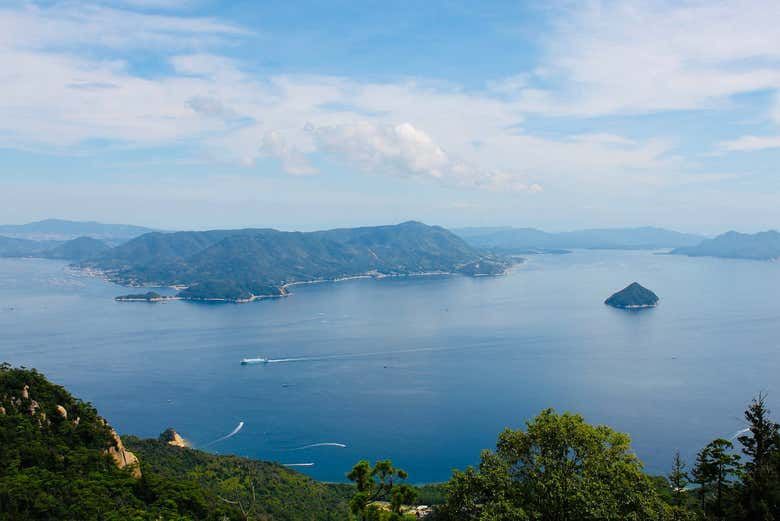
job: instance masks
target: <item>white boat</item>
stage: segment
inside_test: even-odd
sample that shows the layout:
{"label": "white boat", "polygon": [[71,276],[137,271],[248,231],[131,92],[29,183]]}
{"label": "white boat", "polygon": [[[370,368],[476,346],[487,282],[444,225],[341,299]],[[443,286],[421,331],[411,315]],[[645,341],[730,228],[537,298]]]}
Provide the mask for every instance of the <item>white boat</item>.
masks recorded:
{"label": "white boat", "polygon": [[261,364],[268,363],[268,359],[266,358],[246,358],[241,360],[241,365],[246,365]]}

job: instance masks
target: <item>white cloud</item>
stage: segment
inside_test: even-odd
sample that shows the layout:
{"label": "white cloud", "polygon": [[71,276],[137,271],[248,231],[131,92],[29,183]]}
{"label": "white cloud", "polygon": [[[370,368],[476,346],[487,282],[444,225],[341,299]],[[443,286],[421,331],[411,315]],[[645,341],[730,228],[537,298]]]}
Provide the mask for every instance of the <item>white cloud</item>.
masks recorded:
{"label": "white cloud", "polygon": [[366,122],[360,122],[350,125],[328,126],[312,129],[316,142],[323,150],[334,154],[366,172],[435,180],[447,184],[497,189],[538,191],[541,187],[537,184],[529,185],[510,173],[480,169],[464,161],[453,158],[426,133],[407,122],[395,125],[377,124]]}
{"label": "white cloud", "polygon": [[18,49],[59,51],[78,48],[126,50],[144,48],[172,50],[207,47],[238,37],[244,37],[250,34],[244,29],[209,18],[188,17],[142,13],[131,10],[108,7],[87,2],[69,2],[61,4],[56,3],[50,7],[43,7],[27,4],[20,8],[0,8],[0,47],[7,46]]}
{"label": "white cloud", "polygon": [[697,0],[642,0],[635,2],[616,0],[594,0],[587,3],[576,3],[571,8],[558,10],[559,20],[553,33],[545,39],[546,61],[536,72],[536,78],[556,87],[542,90],[523,87],[522,82],[513,92],[526,109],[550,114],[593,115],[649,112],[710,107],[736,94],[780,87],[780,30],[780,3],[774,0],[724,0],[709,2]]}
{"label": "white cloud", "polygon": [[755,151],[780,148],[780,135],[776,136],[754,136],[744,136],[732,141],[727,141],[720,144],[721,150],[744,152]]}
{"label": "white cloud", "polygon": [[[288,173],[299,175],[317,173],[309,158],[314,153],[329,154],[362,171],[427,180],[449,186],[532,192],[553,188],[621,186],[658,181],[666,168],[680,169],[680,160],[670,156],[674,144],[665,140],[633,140],[619,135],[595,131],[557,139],[543,138],[522,132],[526,109],[548,105],[553,113],[572,109],[549,91],[528,88],[529,75],[520,75],[476,93],[456,86],[407,81],[378,83],[321,75],[256,76],[244,71],[242,64],[218,53],[224,40],[247,36],[243,29],[211,19],[148,14],[70,2],[49,8],[33,7],[0,10],[0,61],[5,65],[0,86],[0,145],[51,150],[76,150],[93,140],[115,141],[129,146],[157,146],[187,142],[202,147],[212,159],[252,165],[258,158],[275,157]],[[105,53],[159,47],[160,58],[172,65],[169,74],[141,78],[123,60],[99,58]],[[609,100],[612,90],[627,86],[598,81],[604,71],[580,71],[560,54],[556,67],[590,86],[588,102],[576,111],[591,112]],[[623,97],[604,109],[619,110],[637,101]],[[632,68],[613,81],[625,83],[636,70]],[[587,26],[574,33],[576,43],[587,36]],[[577,52],[588,58],[598,42]],[[80,53],[78,48],[88,45],[98,53]],[[618,62],[631,61],[618,52]]]}

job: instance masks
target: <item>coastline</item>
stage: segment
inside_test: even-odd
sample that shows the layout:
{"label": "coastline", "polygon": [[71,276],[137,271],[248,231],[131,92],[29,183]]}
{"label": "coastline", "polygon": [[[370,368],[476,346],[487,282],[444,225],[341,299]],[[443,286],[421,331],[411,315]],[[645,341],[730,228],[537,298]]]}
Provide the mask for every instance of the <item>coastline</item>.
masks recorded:
{"label": "coastline", "polygon": [[[210,297],[190,297],[177,295],[165,296],[150,299],[142,298],[123,298],[119,295],[113,299],[118,302],[145,302],[156,303],[170,301],[212,302],[236,303],[238,304],[249,303],[265,299],[286,297],[290,295],[289,288],[296,286],[338,282],[363,279],[375,279],[417,277],[435,277],[452,276],[462,274],[457,271],[445,271],[437,270],[431,271],[404,273],[384,273],[373,271],[328,279],[314,279],[310,280],[286,282],[278,286],[280,294],[260,294],[242,298]],[[157,283],[136,283],[130,280],[126,281],[112,276],[111,272],[92,267],[82,267],[71,265],[66,268],[89,277],[98,278],[126,288],[167,288],[178,291],[186,290],[188,285]],[[463,276],[478,277],[490,277],[506,275],[516,262],[509,264],[499,273],[477,273]]]}

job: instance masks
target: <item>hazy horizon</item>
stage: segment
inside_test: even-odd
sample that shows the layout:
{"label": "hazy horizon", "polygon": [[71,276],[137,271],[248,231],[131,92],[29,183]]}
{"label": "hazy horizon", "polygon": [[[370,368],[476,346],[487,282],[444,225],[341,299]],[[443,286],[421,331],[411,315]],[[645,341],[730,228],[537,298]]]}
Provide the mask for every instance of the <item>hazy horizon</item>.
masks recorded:
{"label": "hazy horizon", "polygon": [[[464,225],[447,226],[439,223],[422,221],[414,218],[402,221],[369,223],[361,223],[330,226],[326,225],[307,227],[295,227],[288,225],[271,226],[267,225],[241,225],[218,227],[203,226],[199,227],[191,226],[178,228],[156,225],[148,225],[135,222],[112,222],[107,220],[87,219],[65,219],[58,217],[47,217],[45,218],[22,222],[0,222],[0,226],[21,226],[49,221],[61,221],[85,224],[90,223],[121,226],[126,225],[149,228],[156,231],[170,232],[177,231],[199,231],[219,229],[253,229],[270,228],[282,231],[316,231],[340,228],[348,228],[372,226],[394,225],[409,221],[418,221],[428,225],[444,227],[451,230],[472,229],[534,229],[550,233],[556,233],[595,230],[617,230],[647,228],[654,228],[695,235],[710,236],[715,234],[661,226],[647,225],[638,225],[568,228],[554,229],[522,225],[486,225],[482,226]],[[746,231],[742,230],[724,229],[716,234],[734,231],[745,233],[754,233],[767,230]]]}

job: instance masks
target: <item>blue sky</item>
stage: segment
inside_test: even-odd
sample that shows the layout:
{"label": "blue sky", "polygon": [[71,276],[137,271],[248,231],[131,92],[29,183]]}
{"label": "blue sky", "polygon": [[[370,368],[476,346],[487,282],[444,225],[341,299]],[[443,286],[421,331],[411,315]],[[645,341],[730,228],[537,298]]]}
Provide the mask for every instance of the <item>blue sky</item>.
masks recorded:
{"label": "blue sky", "polygon": [[48,217],[128,222],[164,228],[255,226],[303,229],[395,222],[412,219],[449,226],[486,225],[532,226],[555,230],[607,226],[656,225],[706,233],[777,228],[780,217],[780,6],[775,0],[713,1],[458,2],[286,2],[183,0],[0,2],[0,222],[22,222]]}

